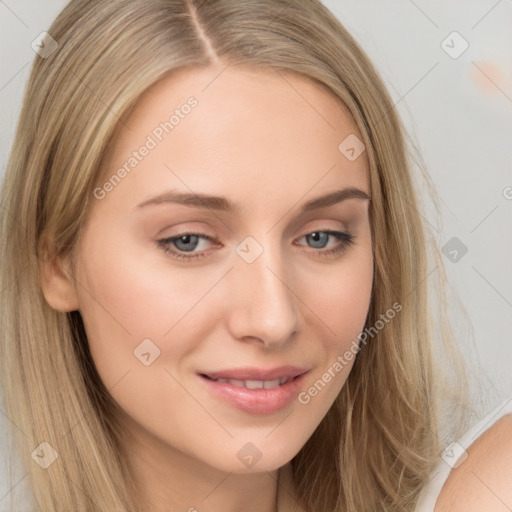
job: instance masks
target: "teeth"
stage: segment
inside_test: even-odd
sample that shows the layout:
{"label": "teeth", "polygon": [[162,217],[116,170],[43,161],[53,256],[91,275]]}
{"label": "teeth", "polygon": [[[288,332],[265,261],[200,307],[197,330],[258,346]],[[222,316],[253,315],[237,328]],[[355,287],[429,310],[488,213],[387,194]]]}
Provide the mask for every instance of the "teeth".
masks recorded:
{"label": "teeth", "polygon": [[268,381],[264,381],[263,383],[263,387],[266,389],[270,389],[278,387],[280,384],[281,386],[281,379],[277,379],[277,380]]}
{"label": "teeth", "polygon": [[245,381],[245,387],[249,388],[250,389],[263,389],[264,385],[264,383],[263,381],[253,380],[249,380]]}
{"label": "teeth", "polygon": [[255,380],[247,380],[245,381],[241,380],[220,378],[218,379],[212,379],[220,383],[228,383],[235,386],[241,387],[245,387],[249,389],[272,389],[277,387],[286,383],[293,379],[286,377],[281,377],[283,378],[272,380],[267,381]]}

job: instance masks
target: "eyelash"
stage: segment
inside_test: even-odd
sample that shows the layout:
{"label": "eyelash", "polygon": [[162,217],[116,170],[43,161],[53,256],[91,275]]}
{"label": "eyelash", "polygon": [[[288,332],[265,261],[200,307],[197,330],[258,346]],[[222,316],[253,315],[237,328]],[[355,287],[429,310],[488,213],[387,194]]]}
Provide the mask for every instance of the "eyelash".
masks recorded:
{"label": "eyelash", "polygon": [[[345,253],[346,250],[355,243],[356,236],[346,232],[331,230],[316,230],[302,236],[301,238],[316,233],[325,233],[341,240],[342,242],[333,249],[308,251],[323,257],[333,257],[340,256]],[[218,243],[219,241],[217,237],[210,237],[199,233],[191,232],[185,232],[174,236],[158,240],[158,244],[166,254],[170,254],[173,258],[189,261],[195,259],[201,259],[205,257],[206,253],[192,254],[188,255],[170,248],[170,244],[174,241],[185,236],[191,235],[203,239]]]}

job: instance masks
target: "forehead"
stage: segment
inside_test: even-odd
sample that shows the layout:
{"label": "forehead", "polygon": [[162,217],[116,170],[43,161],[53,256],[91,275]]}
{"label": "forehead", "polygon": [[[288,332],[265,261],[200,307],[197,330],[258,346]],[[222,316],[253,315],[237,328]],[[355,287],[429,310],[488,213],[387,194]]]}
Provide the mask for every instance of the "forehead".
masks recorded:
{"label": "forehead", "polygon": [[121,165],[126,164],[136,150],[151,141],[153,147],[124,181],[123,187],[137,192],[140,196],[154,192],[166,182],[169,186],[212,193],[225,192],[227,187],[235,191],[251,185],[262,188],[287,190],[294,197],[299,197],[321,180],[322,192],[327,187],[349,185],[368,190],[368,172],[365,154],[353,161],[346,158],[338,146],[349,136],[361,139],[358,129],[347,109],[335,95],[310,79],[297,73],[269,68],[253,68],[230,64],[226,67],[186,67],[171,72],[147,90],[124,121],[110,149],[103,171],[103,179],[108,179]]}
{"label": "forehead", "polygon": [[[211,105],[223,104],[222,99],[236,102],[245,99],[254,99],[284,102],[284,106],[297,108],[308,106],[333,127],[331,122],[341,110],[347,121],[352,122],[348,109],[326,86],[297,72],[273,67],[257,67],[244,64],[230,64],[224,65],[214,65],[203,67],[187,66],[176,69],[168,73],[142,94],[132,115],[136,115],[153,105],[155,101],[161,103],[166,98],[170,100],[169,107],[193,94]],[[333,117],[333,109],[338,111]]]}

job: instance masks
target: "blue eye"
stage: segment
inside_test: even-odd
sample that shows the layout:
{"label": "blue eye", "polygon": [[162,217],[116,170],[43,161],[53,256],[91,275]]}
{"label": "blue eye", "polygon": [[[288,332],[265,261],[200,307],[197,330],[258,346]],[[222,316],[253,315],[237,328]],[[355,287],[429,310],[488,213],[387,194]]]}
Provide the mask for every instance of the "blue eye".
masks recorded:
{"label": "blue eye", "polygon": [[[196,254],[192,254],[197,248],[201,240],[216,242],[220,242],[217,238],[198,233],[187,232],[179,235],[158,240],[158,244],[166,254],[170,254],[174,258],[188,261],[195,259],[203,258],[207,255],[203,252]],[[313,251],[307,251],[316,256],[331,257],[343,254],[350,246],[354,244],[355,236],[347,232],[327,230],[315,231],[305,235],[300,239],[304,238],[313,243],[313,249],[323,249],[328,243],[331,236],[340,241],[334,248],[321,251],[317,250]]]}
{"label": "blue eye", "polygon": [[188,252],[192,251],[197,248],[198,243],[201,238],[201,235],[191,234],[186,234],[179,237],[175,238],[175,244],[178,249]]}
{"label": "blue eye", "polygon": [[316,249],[320,248],[321,249],[327,245],[330,237],[336,238],[339,242],[334,248],[321,251],[309,251],[316,257],[333,257],[340,256],[345,253],[348,248],[355,243],[355,236],[347,232],[328,230],[321,230],[308,233],[302,237],[313,243],[313,247]]}
{"label": "blue eye", "polygon": [[[158,244],[163,248],[164,252],[178,259],[190,260],[205,257],[204,253],[188,255],[178,251],[193,252],[197,247],[200,240],[209,240],[218,242],[218,240],[202,234],[192,233],[184,233],[182,234],[164,239],[158,240]],[[172,244],[179,251],[174,250],[170,244]]]}

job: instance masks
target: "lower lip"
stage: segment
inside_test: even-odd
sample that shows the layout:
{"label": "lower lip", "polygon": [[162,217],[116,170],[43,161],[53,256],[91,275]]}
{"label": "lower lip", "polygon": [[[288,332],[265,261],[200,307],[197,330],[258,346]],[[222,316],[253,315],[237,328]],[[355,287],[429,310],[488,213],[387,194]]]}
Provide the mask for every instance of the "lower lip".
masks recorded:
{"label": "lower lip", "polygon": [[278,411],[289,405],[298,394],[303,380],[307,372],[284,384],[272,389],[250,389],[225,383],[218,382],[199,375],[201,379],[208,387],[212,393],[236,408],[254,414],[270,414]]}

